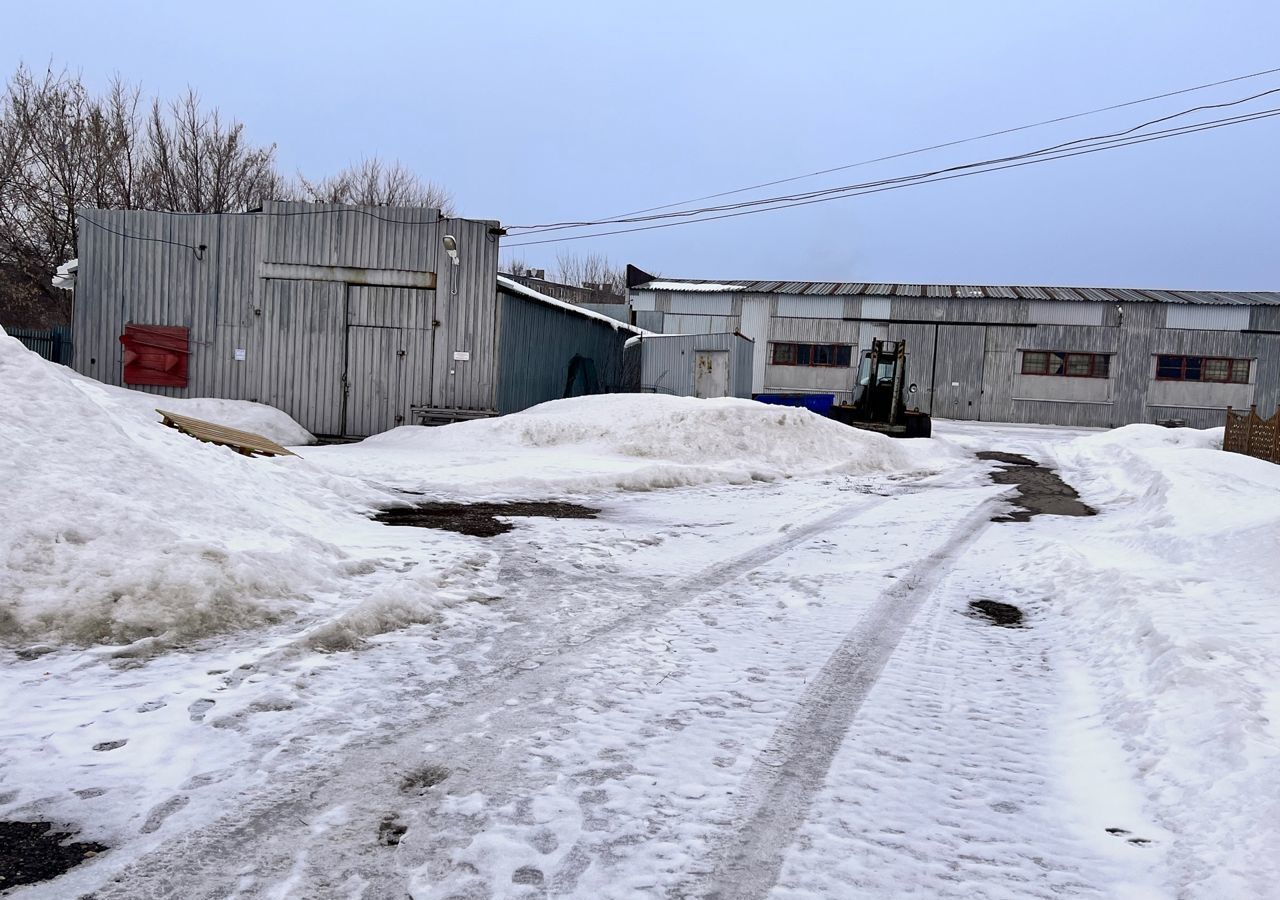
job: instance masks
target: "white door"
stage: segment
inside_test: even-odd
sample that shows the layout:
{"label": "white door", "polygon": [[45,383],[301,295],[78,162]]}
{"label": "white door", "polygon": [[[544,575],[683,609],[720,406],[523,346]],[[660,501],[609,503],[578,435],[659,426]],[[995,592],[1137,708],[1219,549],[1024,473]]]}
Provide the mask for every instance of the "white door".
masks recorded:
{"label": "white door", "polygon": [[728,372],[728,351],[697,351],[695,355],[695,396],[699,398],[715,398],[727,396],[729,383]]}

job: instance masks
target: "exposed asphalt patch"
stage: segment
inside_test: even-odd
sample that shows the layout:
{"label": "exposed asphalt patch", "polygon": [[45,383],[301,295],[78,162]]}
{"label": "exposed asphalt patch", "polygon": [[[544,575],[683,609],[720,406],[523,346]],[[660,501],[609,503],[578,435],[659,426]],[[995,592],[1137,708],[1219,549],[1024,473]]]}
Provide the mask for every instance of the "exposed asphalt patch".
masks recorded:
{"label": "exposed asphalt patch", "polygon": [[973,613],[986,619],[992,624],[999,626],[1015,628],[1022,627],[1023,615],[1019,608],[1010,604],[985,599],[971,602],[969,607]]}
{"label": "exposed asphalt patch", "polygon": [[373,519],[387,525],[435,528],[480,537],[492,537],[512,530],[513,525],[498,518],[536,517],[594,519],[601,510],[572,503],[556,501],[514,501],[499,503],[484,503],[426,502],[407,507],[385,510],[377,514]]}
{"label": "exposed asphalt patch", "polygon": [[1014,501],[1016,508],[1008,514],[994,517],[994,522],[1025,522],[1038,515],[1089,516],[1096,515],[1096,510],[1081,501],[1078,492],[1059,477],[1056,472],[1023,455],[994,451],[984,451],[976,454],[979,459],[1003,463],[990,476],[995,483],[1015,486],[1019,489]]}
{"label": "exposed asphalt patch", "polygon": [[0,893],[19,885],[38,883],[55,878],[81,863],[86,859],[104,851],[109,848],[95,842],[67,843],[70,833],[54,831],[50,822],[0,821]]}

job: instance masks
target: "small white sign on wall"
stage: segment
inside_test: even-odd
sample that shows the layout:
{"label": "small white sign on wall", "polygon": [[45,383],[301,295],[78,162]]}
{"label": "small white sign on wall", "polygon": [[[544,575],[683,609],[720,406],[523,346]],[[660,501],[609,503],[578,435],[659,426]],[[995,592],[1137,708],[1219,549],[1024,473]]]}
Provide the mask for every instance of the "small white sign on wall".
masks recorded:
{"label": "small white sign on wall", "polygon": [[454,351],[453,358],[456,361],[469,361],[470,355],[468,351]]}
{"label": "small white sign on wall", "polygon": [[246,350],[243,348],[235,348],[234,353],[234,359],[237,361],[246,361]]}

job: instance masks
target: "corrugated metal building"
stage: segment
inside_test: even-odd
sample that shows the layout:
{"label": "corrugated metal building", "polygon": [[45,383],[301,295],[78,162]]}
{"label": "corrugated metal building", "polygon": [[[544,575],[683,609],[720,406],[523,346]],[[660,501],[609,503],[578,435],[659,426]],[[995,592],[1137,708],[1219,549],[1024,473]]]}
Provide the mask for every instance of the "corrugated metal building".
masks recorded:
{"label": "corrugated metal building", "polygon": [[626,345],[626,369],[634,375],[628,388],[632,390],[705,398],[726,397],[751,398],[754,341],[736,333],[656,334],[631,338]]}
{"label": "corrugated metal building", "polygon": [[[499,226],[496,222],[440,217],[438,210],[273,202],[243,214],[180,214],[146,211],[81,210],[74,316],[74,369],[98,379],[170,396],[202,396],[259,401],[283,409],[316,435],[364,436],[416,421],[424,411],[444,418],[507,412],[563,395],[572,357],[599,358],[598,368],[620,373],[622,344],[636,330],[510,283],[502,287],[497,272]],[[547,339],[547,321],[560,322],[555,341]]]}
{"label": "corrugated metal building", "polygon": [[654,330],[700,332],[735,330],[756,339],[753,392],[822,392],[850,398],[858,353],[875,337],[908,342],[908,380],[919,385],[923,407],[938,417],[1101,427],[1176,419],[1197,427],[1222,425],[1226,407],[1274,409],[1280,401],[1280,292],[1227,292],[1038,287],[655,279],[629,267],[629,300],[637,321]]}

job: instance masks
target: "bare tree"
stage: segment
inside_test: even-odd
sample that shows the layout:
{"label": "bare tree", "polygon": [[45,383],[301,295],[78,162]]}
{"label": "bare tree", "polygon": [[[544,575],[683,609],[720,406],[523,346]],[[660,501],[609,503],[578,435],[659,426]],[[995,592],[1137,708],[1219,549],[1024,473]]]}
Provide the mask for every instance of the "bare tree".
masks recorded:
{"label": "bare tree", "polygon": [[625,293],[625,269],[611,264],[607,256],[597,253],[578,254],[562,250],[557,256],[557,280],[562,283],[577,286],[590,286],[607,285],[606,290],[618,294]]}
{"label": "bare tree", "polygon": [[332,176],[313,182],[299,175],[303,197],[313,202],[340,203],[373,206],[397,206],[438,208],[445,217],[456,215],[452,193],[434,182],[423,179],[397,161],[386,163],[376,157],[369,157]]}
{"label": "bare tree", "polygon": [[266,199],[304,198],[319,201],[373,205],[429,206],[454,215],[454,205],[449,192],[397,163],[386,164],[374,156],[332,177],[314,183],[300,177],[297,189],[283,179],[276,168],[275,145],[256,145],[246,137],[244,124],[205,107],[192,89],[173,103],[154,98],[144,105],[141,89],[118,78],[99,97],[90,94],[79,75],[51,69],[39,75],[20,64],[0,95],[0,315],[14,320],[5,310],[20,306],[24,317],[39,305],[60,302],[62,292],[50,292],[49,279],[57,265],[76,254],[78,234],[77,208],[129,209],[146,208],[183,212],[225,212],[246,210]]}
{"label": "bare tree", "polygon": [[511,257],[504,262],[500,262],[499,271],[517,277],[530,276],[536,271],[523,258]]}
{"label": "bare tree", "polygon": [[184,212],[220,212],[246,210],[264,199],[280,196],[283,183],[275,168],[275,145],[256,147],[246,142],[243,124],[237,121],[224,122],[218,110],[204,111],[196,93],[189,90],[183,98],[164,107],[158,99],[153,102],[145,127],[147,147],[143,176],[149,207]]}

